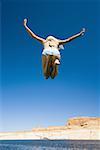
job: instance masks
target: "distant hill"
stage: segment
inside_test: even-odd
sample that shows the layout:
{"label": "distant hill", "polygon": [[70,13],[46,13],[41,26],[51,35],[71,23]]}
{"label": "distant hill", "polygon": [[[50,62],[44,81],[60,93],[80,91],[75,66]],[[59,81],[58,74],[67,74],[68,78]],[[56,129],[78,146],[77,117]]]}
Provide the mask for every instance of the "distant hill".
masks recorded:
{"label": "distant hill", "polygon": [[100,128],[100,118],[92,117],[76,117],[78,118],[73,118],[69,119],[67,123],[66,124],[67,127],[70,128],[89,128],[96,129]]}
{"label": "distant hill", "polygon": [[31,139],[35,140],[38,139],[55,140],[57,139],[62,140],[80,140],[100,140],[100,118],[92,117],[76,117],[78,118],[73,118],[69,119],[65,126],[53,126],[45,128],[33,128],[31,131],[7,132],[0,133],[0,140],[18,140]]}

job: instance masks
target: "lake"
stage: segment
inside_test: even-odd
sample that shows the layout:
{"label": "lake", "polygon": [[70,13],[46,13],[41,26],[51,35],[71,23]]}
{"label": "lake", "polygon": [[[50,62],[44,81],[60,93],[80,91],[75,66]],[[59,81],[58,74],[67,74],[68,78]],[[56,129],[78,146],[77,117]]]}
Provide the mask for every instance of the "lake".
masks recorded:
{"label": "lake", "polygon": [[100,150],[100,141],[92,140],[82,140],[84,141],[80,140],[0,140],[0,150]]}

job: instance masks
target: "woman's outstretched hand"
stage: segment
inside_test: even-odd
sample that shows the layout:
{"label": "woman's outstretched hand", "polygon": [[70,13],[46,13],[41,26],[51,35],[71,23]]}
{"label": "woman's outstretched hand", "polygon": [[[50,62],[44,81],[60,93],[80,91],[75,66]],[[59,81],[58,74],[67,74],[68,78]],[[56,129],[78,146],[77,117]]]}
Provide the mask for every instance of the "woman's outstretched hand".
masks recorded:
{"label": "woman's outstretched hand", "polygon": [[80,33],[82,36],[83,36],[85,32],[85,28],[84,27]]}
{"label": "woman's outstretched hand", "polygon": [[24,25],[25,27],[27,23],[27,19],[24,19]]}

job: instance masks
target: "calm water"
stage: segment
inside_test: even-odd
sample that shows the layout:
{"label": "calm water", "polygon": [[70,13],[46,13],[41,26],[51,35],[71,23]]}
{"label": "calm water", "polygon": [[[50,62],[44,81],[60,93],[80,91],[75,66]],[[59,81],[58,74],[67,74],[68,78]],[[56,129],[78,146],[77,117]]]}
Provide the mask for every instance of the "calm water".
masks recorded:
{"label": "calm water", "polygon": [[66,140],[12,140],[6,141],[8,140],[2,140],[4,141],[0,141],[0,150],[100,150],[100,141],[89,141],[91,140],[82,141]]}

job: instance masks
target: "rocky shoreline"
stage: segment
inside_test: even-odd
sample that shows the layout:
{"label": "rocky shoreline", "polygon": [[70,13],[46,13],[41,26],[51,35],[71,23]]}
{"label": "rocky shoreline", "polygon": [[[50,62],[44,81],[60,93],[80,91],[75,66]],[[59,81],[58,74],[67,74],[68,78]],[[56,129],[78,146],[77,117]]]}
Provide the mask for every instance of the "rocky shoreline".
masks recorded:
{"label": "rocky shoreline", "polygon": [[65,126],[56,127],[40,128],[34,128],[30,131],[14,132],[1,132],[0,135],[0,140],[100,140],[100,118],[92,117],[79,117],[75,118],[69,119]]}

